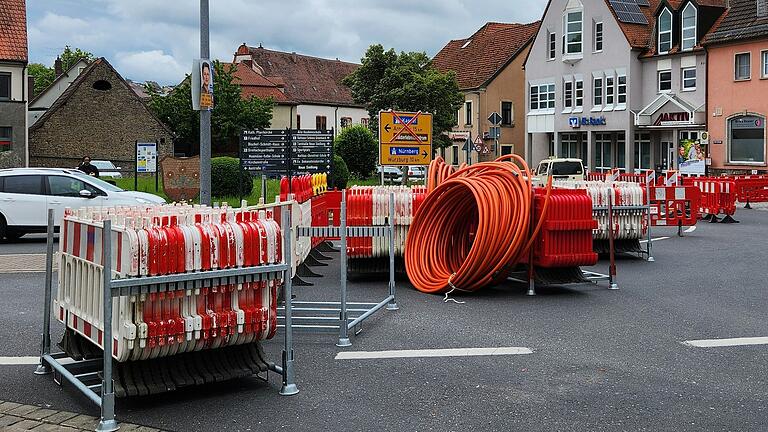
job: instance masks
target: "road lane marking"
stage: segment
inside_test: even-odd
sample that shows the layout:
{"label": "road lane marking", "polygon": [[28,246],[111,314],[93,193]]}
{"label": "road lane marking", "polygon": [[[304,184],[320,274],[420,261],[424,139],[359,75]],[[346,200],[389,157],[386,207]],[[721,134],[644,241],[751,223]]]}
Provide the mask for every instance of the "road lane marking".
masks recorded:
{"label": "road lane marking", "polygon": [[696,226],[692,226],[690,227],[683,232],[687,233],[691,233],[694,232],[697,228]]}
{"label": "road lane marking", "polygon": [[758,345],[768,345],[768,337],[745,337],[741,338],[730,338],[714,339],[692,340],[684,341],[683,344],[695,347],[703,348],[724,347]]}
{"label": "road lane marking", "polygon": [[[657,237],[659,238],[654,238],[650,240],[653,242],[660,241],[668,239],[670,239],[670,237]],[[648,242],[647,238],[646,240],[641,240],[638,242],[642,243],[646,243]]]}
{"label": "road lane marking", "polygon": [[0,357],[0,365],[36,365],[40,363],[40,356],[24,356],[20,357]]}
{"label": "road lane marking", "polygon": [[533,354],[532,350],[526,347],[495,347],[493,348],[462,348],[440,349],[405,350],[341,352],[334,358],[338,360],[384,359],[398,358],[416,358],[441,357],[491,356],[520,355]]}

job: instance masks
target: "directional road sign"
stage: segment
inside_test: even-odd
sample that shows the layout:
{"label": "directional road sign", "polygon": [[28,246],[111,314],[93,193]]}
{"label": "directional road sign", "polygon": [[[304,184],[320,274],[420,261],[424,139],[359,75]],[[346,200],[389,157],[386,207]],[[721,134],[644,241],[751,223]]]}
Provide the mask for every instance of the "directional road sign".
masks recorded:
{"label": "directional road sign", "polygon": [[502,120],[502,119],[501,115],[497,112],[492,112],[488,118],[489,122],[493,125],[497,125],[501,124]]}
{"label": "directional road sign", "polygon": [[380,111],[379,119],[380,165],[428,165],[432,158],[432,143],[433,139],[432,124],[432,115],[427,113],[421,113],[386,111]]}

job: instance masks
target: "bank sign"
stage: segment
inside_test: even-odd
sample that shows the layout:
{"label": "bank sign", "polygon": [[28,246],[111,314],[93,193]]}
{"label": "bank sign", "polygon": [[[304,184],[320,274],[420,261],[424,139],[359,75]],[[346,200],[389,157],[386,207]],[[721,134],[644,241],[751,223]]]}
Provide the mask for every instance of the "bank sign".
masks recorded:
{"label": "bank sign", "polygon": [[582,126],[604,126],[607,124],[605,116],[599,117],[569,117],[569,124],[571,128],[579,128]]}

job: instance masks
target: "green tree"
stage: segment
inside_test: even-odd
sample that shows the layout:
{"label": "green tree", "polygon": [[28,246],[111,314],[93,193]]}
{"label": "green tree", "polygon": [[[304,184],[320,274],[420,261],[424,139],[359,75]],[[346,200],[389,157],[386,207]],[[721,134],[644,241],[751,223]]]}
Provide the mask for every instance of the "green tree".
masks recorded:
{"label": "green tree", "polygon": [[[254,97],[245,100],[241,98],[241,89],[233,75],[237,66],[230,66],[214,61],[214,106],[211,123],[212,143],[212,151],[217,154],[230,154],[237,153],[240,131],[244,129],[259,129],[269,127],[272,119],[273,100]],[[199,113],[192,109],[191,84],[190,76],[188,77],[167,96],[151,92],[150,109],[176,133],[178,143],[188,145],[193,149],[199,149]]]}
{"label": "green tree", "polygon": [[359,178],[368,178],[376,167],[378,147],[377,141],[374,135],[369,128],[361,125],[356,125],[345,128],[341,132],[336,138],[334,143],[335,151],[344,161],[350,173]]}
{"label": "green tree", "polygon": [[375,133],[378,129],[378,111],[392,109],[407,111],[420,111],[433,113],[433,122],[434,142],[436,147],[444,147],[449,145],[450,141],[443,133],[452,129],[456,121],[456,112],[460,107],[464,99],[453,72],[442,73],[432,66],[430,58],[423,52],[402,52],[398,54],[392,49],[385,51],[381,44],[371,45],[362,59],[362,65],[343,81],[351,90],[354,100],[358,103],[365,104],[371,118],[370,126]]}
{"label": "green tree", "polygon": [[[28,73],[35,78],[34,93],[38,94],[47,88],[56,78],[53,64],[49,67],[40,63],[33,63],[29,65]],[[94,60],[94,56],[91,52],[84,51],[79,48],[71,48],[68,44],[63,51],[58,57],[62,63],[62,70],[65,72],[75,64],[78,60],[83,59],[90,61]]]}

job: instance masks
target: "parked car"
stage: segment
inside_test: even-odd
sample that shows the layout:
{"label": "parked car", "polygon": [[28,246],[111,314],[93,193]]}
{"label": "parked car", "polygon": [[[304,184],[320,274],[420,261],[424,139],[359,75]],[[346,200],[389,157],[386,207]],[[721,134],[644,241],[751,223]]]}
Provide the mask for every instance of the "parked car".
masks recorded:
{"label": "parked car", "polygon": [[380,178],[383,170],[384,174],[384,178],[385,182],[390,182],[401,183],[403,174],[401,170],[397,167],[393,166],[379,166],[377,169],[377,173]]}
{"label": "parked car", "polygon": [[426,176],[426,167],[422,166],[408,166],[407,169],[408,181],[423,181]]}
{"label": "parked car", "polygon": [[15,240],[28,233],[45,232],[47,225],[47,209],[54,209],[54,221],[57,231],[65,208],[96,207],[103,207],[119,205],[147,205],[166,203],[163,198],[148,193],[127,191],[74,169],[31,168],[0,169],[0,239],[5,238]]}
{"label": "parked car", "polygon": [[123,177],[121,173],[121,167],[116,167],[111,161],[105,160],[92,160],[91,163],[93,165],[99,170],[99,176],[102,178],[118,179],[122,179]]}

